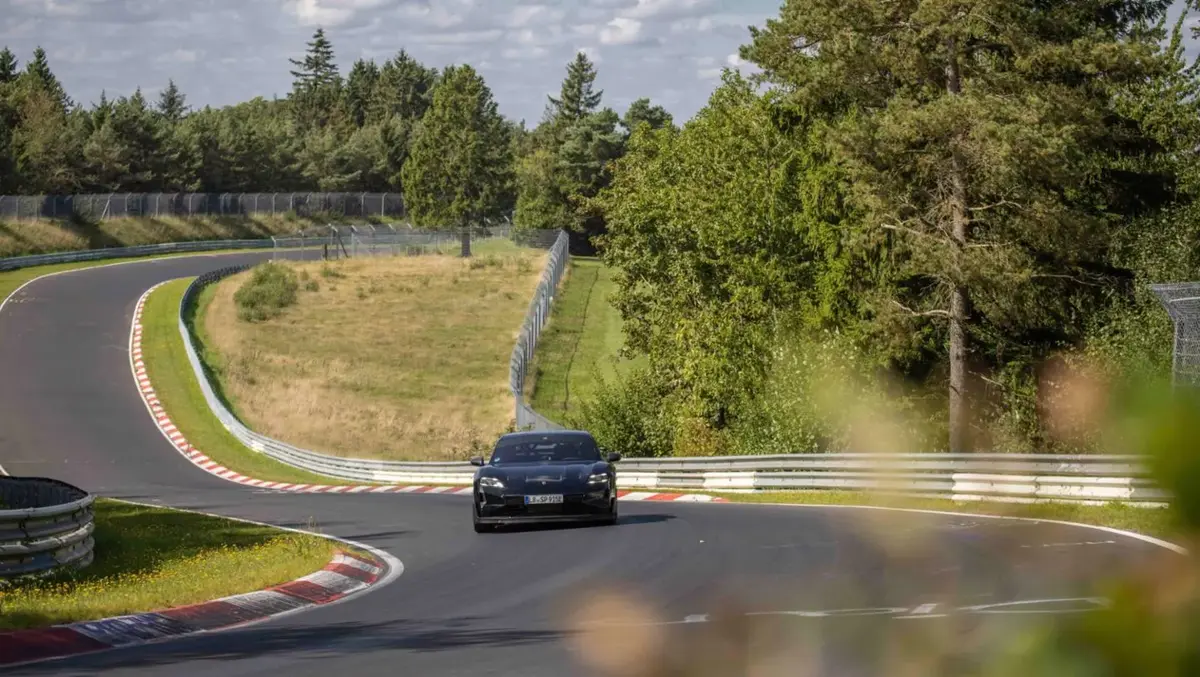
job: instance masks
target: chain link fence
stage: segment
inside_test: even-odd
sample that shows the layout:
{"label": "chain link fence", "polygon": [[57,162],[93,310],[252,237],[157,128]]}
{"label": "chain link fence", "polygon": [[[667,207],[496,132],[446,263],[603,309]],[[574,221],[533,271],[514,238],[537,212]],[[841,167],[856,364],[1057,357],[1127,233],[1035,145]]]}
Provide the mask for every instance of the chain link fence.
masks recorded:
{"label": "chain link fence", "polygon": [[291,193],[130,193],[18,196],[0,196],[0,219],[11,220],[60,219],[76,215],[94,219],[114,219],[118,218],[213,215],[281,215],[291,213],[301,217],[324,214],[353,217],[403,218],[406,214],[402,195],[398,193],[360,193],[295,192]]}
{"label": "chain link fence", "polygon": [[418,229],[403,225],[379,224],[331,224],[306,228],[291,234],[272,237],[273,258],[278,259],[293,251],[318,251],[324,259],[433,254],[471,255],[477,245],[491,242],[508,241],[519,247],[550,249],[557,243],[558,230],[516,230],[507,225],[494,227],[484,226],[464,230],[450,229]]}
{"label": "chain link fence", "polygon": [[525,401],[525,383],[541,331],[549,320],[551,308],[560,282],[569,262],[569,236],[565,230],[520,234],[530,239],[547,238],[554,232],[554,239],[544,273],[532,301],[510,359],[510,389],[514,398],[516,426],[517,430],[562,430],[563,426],[557,424],[534,411]]}
{"label": "chain link fence", "polygon": [[1175,385],[1200,386],[1200,282],[1151,285],[1150,289],[1156,294],[1166,309],[1174,324],[1174,336],[1172,378]]}

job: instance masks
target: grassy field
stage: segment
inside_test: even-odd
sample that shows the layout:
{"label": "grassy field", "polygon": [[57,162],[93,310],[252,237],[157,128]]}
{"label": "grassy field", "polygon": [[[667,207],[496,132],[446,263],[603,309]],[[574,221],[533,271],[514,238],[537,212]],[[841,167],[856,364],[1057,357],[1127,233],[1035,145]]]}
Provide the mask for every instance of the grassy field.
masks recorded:
{"label": "grassy field", "polygon": [[309,219],[286,215],[253,215],[247,216],[144,217],[93,221],[81,219],[0,222],[0,257],[175,242],[232,239],[255,239],[290,233],[316,223]]}
{"label": "grassy field", "polygon": [[594,258],[574,257],[552,310],[551,319],[539,341],[530,377],[531,402],[534,409],[544,415],[557,420],[594,394],[601,377],[612,379],[638,363],[618,357],[624,340],[622,319],[609,300],[615,288],[611,270]]}
{"label": "grassy field", "polygon": [[1091,524],[1127,530],[1168,540],[1178,537],[1179,533],[1173,512],[1167,509],[1143,508],[1114,504],[1099,506],[1059,503],[1018,504],[1008,503],[906,498],[851,491],[814,490],[806,491],[737,493],[706,492],[733,502],[820,505],[859,505],[1037,518]]}
{"label": "grassy field", "polygon": [[[172,421],[192,445],[217,462],[244,475],[269,481],[296,483],[338,484],[344,481],[316,475],[279,462],[247,448],[229,433],[211,411],[205,400],[187,357],[182,337],[178,329],[178,314],[181,298],[192,278],[170,281],[156,290],[148,297],[143,313],[143,356],[149,376],[159,398]],[[194,323],[194,313],[187,317],[189,324]]]}
{"label": "grassy field", "polygon": [[288,263],[302,279],[298,300],[278,317],[253,324],[238,319],[234,293],[248,278],[248,273],[230,278],[206,291],[200,300],[199,336],[205,345],[205,361],[220,382],[223,396],[242,420],[257,431],[309,449],[346,456],[417,460],[465,459],[487,445],[512,425],[512,404],[508,389],[508,362],[516,337],[545,264],[545,251],[520,249],[506,241],[478,243],[470,260],[449,256],[362,258],[329,263]]}
{"label": "grassy field", "polygon": [[331,558],[337,544],[327,539],[186,512],[100,499],[96,501],[95,562],[84,570],[0,589],[0,630],[22,629],[174,607],[252,591],[292,580],[322,568]]}

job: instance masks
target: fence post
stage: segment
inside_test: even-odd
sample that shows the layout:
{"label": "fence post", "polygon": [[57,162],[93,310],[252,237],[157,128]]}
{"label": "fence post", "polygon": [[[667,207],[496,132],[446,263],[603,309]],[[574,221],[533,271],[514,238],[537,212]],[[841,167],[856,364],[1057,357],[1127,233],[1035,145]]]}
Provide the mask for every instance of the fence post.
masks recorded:
{"label": "fence post", "polygon": [[461,249],[461,257],[466,258],[471,257],[471,238],[469,226],[466,226],[461,229],[460,237]]}

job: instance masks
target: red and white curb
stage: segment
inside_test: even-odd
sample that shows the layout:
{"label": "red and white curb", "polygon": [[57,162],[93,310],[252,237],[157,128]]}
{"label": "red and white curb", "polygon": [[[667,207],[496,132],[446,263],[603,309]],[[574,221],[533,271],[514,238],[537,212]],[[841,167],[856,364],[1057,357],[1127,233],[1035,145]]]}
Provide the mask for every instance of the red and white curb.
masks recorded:
{"label": "red and white curb", "polygon": [[290,582],[257,591],[229,596],[207,602],[168,609],[12,632],[0,632],[0,666],[15,666],[170,640],[193,634],[236,628],[314,607],[334,603],[387,581],[392,574],[387,563],[370,555],[338,551],[323,569]]}
{"label": "red and white curb", "polygon": [[[399,493],[472,495],[472,487],[413,485],[334,485],[270,482],[246,476],[221,465],[191,445],[171,420],[154,390],[145,364],[142,346],[143,328],[142,319],[146,299],[165,282],[153,286],[140,297],[135,307],[130,339],[130,353],[131,367],[140,395],[160,431],[179,452],[196,466],[220,478],[243,485],[265,490],[294,493]],[[701,494],[624,490],[618,490],[618,497],[624,501],[727,502],[722,498]]]}

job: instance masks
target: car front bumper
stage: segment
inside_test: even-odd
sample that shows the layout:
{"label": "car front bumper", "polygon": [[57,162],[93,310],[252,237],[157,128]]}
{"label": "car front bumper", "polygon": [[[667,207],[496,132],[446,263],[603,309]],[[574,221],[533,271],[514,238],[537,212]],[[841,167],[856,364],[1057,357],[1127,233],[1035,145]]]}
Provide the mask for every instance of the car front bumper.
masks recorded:
{"label": "car front bumper", "polygon": [[476,503],[478,512],[477,519],[481,523],[583,522],[610,519],[613,513],[613,504],[611,492],[604,491],[581,494],[566,494],[562,503],[525,505],[523,495],[476,494]]}

